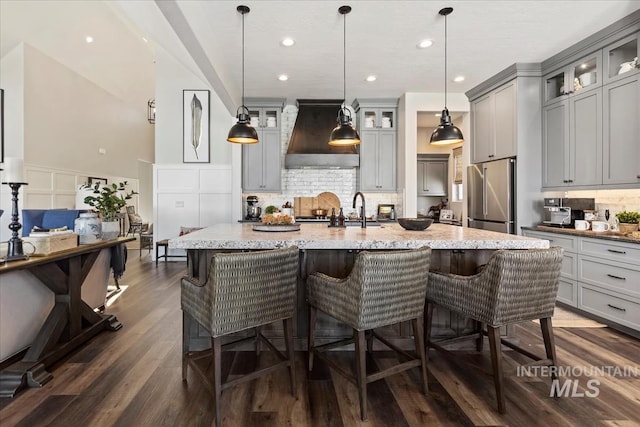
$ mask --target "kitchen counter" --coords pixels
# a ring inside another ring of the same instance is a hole
[[[252,250],[269,249],[294,245],[301,249],[328,250],[386,250],[409,249],[430,246],[433,250],[512,249],[524,249],[545,248],[549,245],[548,241],[520,236],[435,223],[423,231],[407,231],[396,223],[390,223],[364,229],[359,227],[329,228],[326,224],[302,223],[299,231],[281,232],[261,232],[252,230],[252,224],[238,223],[234,224],[219,224],[169,240],[169,248],[192,249],[226,249],[230,250],[247,249]]]
[[[625,235],[615,231],[596,232],[589,230],[584,231],[567,228],[554,227],[548,226],[535,226],[533,227],[521,227],[522,230],[539,231],[561,234],[584,237],[631,243],[640,244],[640,239],[632,237],[629,235]]]

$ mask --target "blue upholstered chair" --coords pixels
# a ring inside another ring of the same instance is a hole
[[[28,236],[35,225],[42,228],[57,228],[67,226],[70,230],[74,230],[74,222],[75,220],[83,210],[57,209],[22,209],[22,236]]]

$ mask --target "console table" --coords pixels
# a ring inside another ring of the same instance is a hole
[[[42,257],[32,257],[27,260],[6,263],[0,266],[0,281],[5,273],[21,270],[28,271],[55,294],[55,303],[46,320],[23,358],[0,371],[0,397],[12,397],[23,387],[40,387],[53,378],[46,368],[103,330],[115,331],[123,327],[114,316],[97,313],[81,299],[81,287],[92,268],[101,250],[123,243],[134,240],[134,237],[122,237],[117,239],[84,245]]]

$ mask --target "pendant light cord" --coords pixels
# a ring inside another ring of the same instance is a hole
[[[444,78],[445,98],[445,109],[447,109],[447,15],[445,15],[445,48],[444,69]]]
[[[343,15],[344,20],[343,23],[344,23],[343,28],[343,107],[346,108],[346,14]]]
[[[245,51],[244,53],[245,45],[245,13],[242,13],[242,62],[241,60],[242,66],[242,106],[244,106],[245,90]]]

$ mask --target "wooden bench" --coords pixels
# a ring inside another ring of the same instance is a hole
[[[160,258],[164,258],[164,262],[166,263],[168,258],[187,258],[187,255],[174,255],[168,254],[168,245],[169,239],[162,239],[164,240],[157,241],[155,245],[156,259],[156,267]],[[162,256],[159,254],[159,250],[160,246],[164,248]]]

